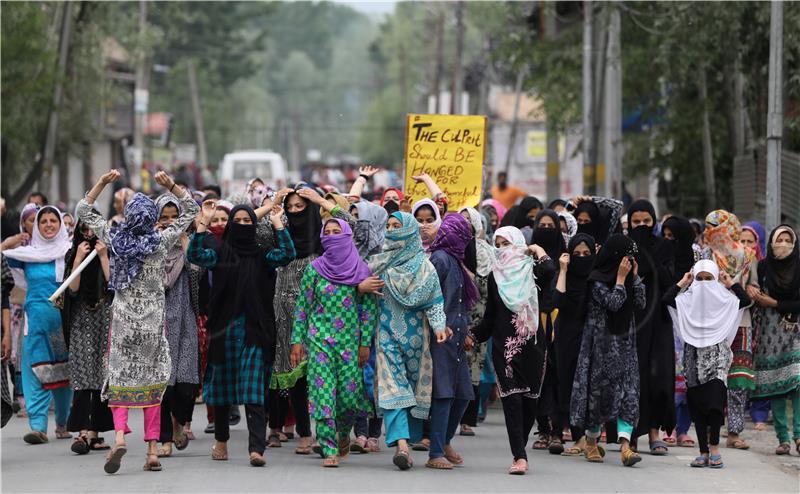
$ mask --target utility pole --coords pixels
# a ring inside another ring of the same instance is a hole
[[[444,16],[444,12],[439,4],[434,6],[439,11],[436,23],[436,42],[435,51],[433,91],[434,101],[434,113],[440,113],[441,111],[440,107],[441,83],[443,68],[443,44]]]
[[[63,88],[62,77],[65,73],[71,38],[72,26],[72,8],[73,2],[64,2],[61,20],[61,31],[59,39],[59,52],[57,64],[57,77],[54,85],[51,106],[48,118],[48,123],[42,162],[42,172],[39,184],[41,190],[49,190],[57,139],[59,120],[59,111],[63,97]],[[65,167],[69,165],[65,162],[59,166]]]
[[[135,190],[141,189],[142,185],[141,174],[144,155],[144,128],[147,114],[149,95],[145,45],[146,41],[147,19],[147,4],[146,0],[139,0],[139,51],[136,68],[134,107],[135,111],[134,120],[134,136],[133,165],[130,175],[131,186]]]
[[[699,89],[702,108],[702,144],[703,154],[704,176],[706,196],[706,209],[710,209],[716,207],[716,194],[712,143],[707,96],[707,86],[706,67],[700,67],[699,84]]]
[[[550,114],[546,114],[546,192],[547,200],[551,201],[556,198],[560,197],[560,168],[558,146],[559,138],[555,119]],[[556,39],[556,32],[557,28],[556,17],[556,6],[555,2],[548,2],[540,1],[540,11],[543,17],[544,39],[547,43]]]
[[[783,2],[772,0],[771,5],[769,74],[768,99],[767,138],[766,224],[769,232],[781,223],[781,161],[783,118],[783,94],[782,90],[783,82],[782,66],[783,62]]]
[[[191,97],[195,126],[198,151],[198,165],[201,170],[206,170],[208,166],[207,152],[204,131],[204,123],[200,105],[199,96],[197,87],[195,66],[193,60],[189,60],[187,65],[189,85]]]
[[[585,0],[583,4],[583,48],[582,71],[582,96],[583,166],[583,192],[587,194],[595,194],[595,173],[594,164],[592,160],[594,139],[593,134],[593,124],[594,120],[593,111],[594,107],[593,94],[593,45],[594,41],[593,28],[593,3],[589,0]]]
[[[619,8],[615,5],[610,6],[608,29],[608,40],[605,69],[604,102],[605,107],[603,115],[604,125],[603,136],[604,140],[603,151],[605,171],[603,195],[607,197],[621,198],[621,168],[622,164],[621,155],[622,84],[620,39],[621,35],[621,21]]]
[[[456,36],[455,59],[453,69],[453,75],[451,91],[451,95],[450,114],[461,114],[461,96],[463,84],[462,69],[462,59],[464,39],[464,26],[463,19],[464,1],[458,1],[456,5]]]
[[[521,99],[522,88],[524,77],[527,72],[527,65],[518,72],[515,88],[515,100],[509,139],[508,150],[506,158],[504,170],[506,174],[508,174],[515,152],[517,129],[518,131],[519,110]]]

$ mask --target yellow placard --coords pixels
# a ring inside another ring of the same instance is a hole
[[[467,115],[440,115],[408,114],[407,121],[404,159],[405,165],[404,190],[414,201],[430,196],[425,184],[415,182],[411,177],[427,173],[448,196],[448,211],[456,211],[463,206],[475,206],[480,202],[482,189],[483,169],[486,145],[486,117]]]

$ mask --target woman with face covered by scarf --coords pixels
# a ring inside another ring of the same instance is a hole
[[[638,275],[638,265],[635,259],[636,244],[626,236],[616,234],[609,237],[599,252],[589,278],[588,308],[572,393],[570,409],[570,425],[585,428],[586,442],[585,455],[588,462],[603,463],[603,455],[597,443],[602,424],[615,420],[618,437],[621,443],[621,458],[624,466],[632,466],[642,460],[630,447],[634,427],[639,420],[639,373],[636,348],[636,328],[635,309],[642,310],[645,306],[645,287]]]
[[[527,243],[529,243],[534,226],[535,219],[544,208],[543,204],[537,197],[529,196],[523,199],[519,205],[512,206],[504,216],[499,226],[513,226],[519,229],[522,233]]]
[[[569,415],[571,395],[588,305],[589,295],[589,286],[588,277],[594,265],[596,254],[594,238],[586,234],[577,234],[570,242],[566,252],[559,257],[560,268],[553,296],[553,305],[559,315],[554,324],[554,344],[557,380],[557,405],[554,424],[555,430],[562,430],[566,427],[570,427],[571,436],[576,445],[564,451],[566,455],[575,456],[582,454],[585,446],[582,429],[569,425]]]
[[[753,396],[770,399],[776,433],[779,443],[775,454],[786,455],[790,454],[790,440],[794,441],[795,449],[800,453],[800,375],[800,245],[796,231],[787,225],[781,225],[770,233],[766,248],[766,257],[758,263],[757,272],[750,279],[748,292],[759,306],[755,313],[755,325],[758,336],[758,342],[755,353],[755,388]],[[786,401],[791,401],[793,409],[793,423],[790,431]]]
[[[640,275],[646,288],[647,306],[635,314],[638,325],[637,342],[638,361],[648,365],[640,365],[640,418],[632,443],[636,448],[638,436],[648,434],[650,454],[663,455],[668,453],[667,444],[660,439],[659,429],[671,434],[676,424],[674,401],[675,389],[675,358],[672,322],[662,299],[665,292],[676,280],[674,264],[674,250],[669,241],[654,234],[656,217],[653,205],[648,200],[637,200],[630,205],[627,211],[629,221],[628,236],[636,242],[638,251],[636,255]]]
[[[209,363],[204,382],[204,400],[214,408],[215,429],[214,433],[216,442],[212,450],[212,460],[228,460],[229,418],[231,406],[245,405],[249,435],[250,465],[262,467],[265,463],[263,456],[266,446],[265,389],[274,355],[275,333],[272,303],[274,296],[269,280],[278,266],[285,266],[294,258],[295,252],[290,236],[284,227],[281,208],[276,207],[271,211],[270,219],[275,229],[276,249],[265,249],[256,242],[256,214],[247,204],[233,207],[220,245],[215,250],[204,247],[207,226],[214,214],[214,203],[205,203],[197,231],[190,240],[187,256],[188,261],[210,270],[213,277],[209,308],[208,330],[210,334]]]
[[[312,382],[309,392],[309,413],[315,419],[317,436],[325,467],[337,467],[340,459],[347,456],[350,450],[350,433],[357,416],[367,417],[372,407],[365,392],[362,369],[368,361],[378,307],[372,294],[359,294],[358,285],[370,276],[369,268],[360,258],[352,239],[352,230],[344,220],[329,219],[319,234],[325,253],[307,266],[300,285],[302,294],[298,299],[293,326],[291,363],[295,367],[305,360],[304,353],[308,353],[308,377]]]
[[[546,336],[548,366],[554,369],[556,356],[553,346],[553,325],[559,313],[553,308],[553,288],[558,269],[558,258],[567,250],[560,229],[559,216],[553,211],[548,209],[539,212],[534,221],[531,243],[540,247],[546,253],[539,260],[534,270],[538,286],[539,322]],[[556,408],[557,375],[554,371],[546,374],[541,396],[538,401],[537,412],[538,438],[533,445],[535,450],[550,449],[552,454],[560,454],[563,450],[563,427],[555,425],[559,421]]]
[[[110,324],[112,293],[108,288],[110,272],[107,246],[98,239],[87,225],[79,221],[76,227],[71,248],[65,259],[65,276],[69,276],[93,249],[99,254],[70,285],[63,297],[62,324],[70,356],[69,363],[70,384],[73,390],[73,399],[68,422],[68,431],[80,433],[70,449],[77,454],[86,454],[92,450],[109,449],[98,433],[114,429],[113,419],[107,402],[101,400],[100,395],[105,371],[104,362],[107,357],[108,328]]]
[[[748,397],[751,390],[755,387],[753,365],[753,344],[752,323],[750,310],[744,310],[737,334],[731,346],[734,356],[728,378],[727,426],[728,430],[727,447],[738,449],[748,449],[749,445],[738,436],[743,432]],[[735,282],[748,284],[752,280],[751,273],[755,272],[757,263],[755,251],[740,243],[741,225],[736,215],[724,210],[714,210],[706,216],[706,228],[704,232],[705,249],[701,255],[703,259],[715,260],[720,270],[726,272]]]
[[[125,207],[125,221],[110,230],[105,220],[92,209],[92,205],[106,186],[119,178],[119,171],[113,170],[102,176],[77,207],[77,217],[93,230],[98,239],[111,248],[113,260],[109,285],[115,292],[112,308],[112,319],[107,374],[102,397],[107,399],[112,410],[117,442],[106,460],[105,469],[106,473],[115,473],[120,468],[122,456],[128,451],[124,435],[128,432],[128,408],[144,408],[145,440],[150,444],[144,469],[152,471],[162,470],[157,455],[157,444],[160,434],[160,404],[171,373],[171,364],[168,344],[164,331],[164,280],[166,275],[165,262],[169,249],[175,244],[194,219],[200,209],[189,193],[180,187],[165,172],[159,172],[154,176],[157,183],[179,197],[181,214],[173,224],[159,231],[155,229],[158,216],[157,206],[148,197],[140,193],[133,196]]]
[[[449,444],[454,435],[469,401],[474,398],[470,376],[469,363],[464,347],[470,321],[469,312],[478,301],[479,293],[464,264],[465,249],[472,238],[469,222],[458,214],[446,215],[431,247],[432,252],[430,260],[437,272],[444,299],[444,308],[449,332],[453,338],[431,348],[433,363],[433,399],[431,413],[429,462],[425,466],[438,469],[452,469],[454,464],[461,465],[464,461]]]
[[[577,233],[587,233],[594,238],[597,244],[601,246],[609,235],[619,231],[619,225],[624,205],[620,200],[594,196],[579,196],[569,201],[566,209],[571,210],[578,224]]]
[[[59,311],[47,300],[63,281],[65,256],[71,245],[59,211],[50,205],[37,211],[29,245],[8,250],[3,253],[13,274],[15,284],[26,288],[24,307],[27,318],[27,325],[22,346],[21,378],[31,431],[22,438],[29,444],[47,443],[48,407],[52,399],[55,405],[56,435],[60,438],[71,438],[66,429],[72,391],[69,386],[68,352],[61,327],[62,323]]]
[[[169,380],[161,405],[161,428],[160,439],[163,445],[159,452],[160,457],[171,457],[173,443],[178,450],[186,449],[189,439],[184,430],[185,423],[190,422],[199,383],[199,346],[196,314],[193,309],[191,291],[197,279],[190,274],[196,267],[185,262],[185,249],[189,239],[185,235],[168,250],[165,262],[166,276],[164,281],[165,293],[165,331],[170,351],[171,369]],[[157,228],[162,230],[175,222],[180,215],[180,205],[178,199],[170,193],[159,196],[155,202],[159,214]]]
[[[501,224],[507,212],[507,208],[500,202],[494,199],[486,199],[481,202],[480,208],[481,212],[486,214],[490,220],[487,229],[487,236],[492,236],[494,231],[501,226]]]
[[[525,449],[530,431],[536,417],[537,400],[541,394],[545,375],[547,354],[545,332],[539,321],[539,304],[533,267],[538,263],[531,256],[522,233],[516,227],[502,227],[495,232],[494,239],[497,255],[488,282],[488,297],[485,314],[480,324],[473,328],[471,333],[477,343],[493,339],[492,360],[497,371],[497,377],[513,459],[509,474],[519,475],[525,473],[528,467]],[[474,342],[471,335],[468,346]]]

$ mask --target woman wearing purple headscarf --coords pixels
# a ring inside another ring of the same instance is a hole
[[[316,431],[325,467],[337,467],[340,459],[348,455],[350,448],[350,432],[357,417],[366,417],[372,408],[364,387],[362,369],[369,358],[371,341],[376,323],[377,305],[373,295],[361,295],[357,286],[371,275],[368,267],[360,257],[353,241],[351,228],[344,220],[330,218],[323,226],[320,236],[324,254],[310,263],[304,272],[294,317],[292,340],[291,364],[294,368],[304,360],[304,353],[308,352],[309,413],[316,423]]]
[[[464,348],[470,322],[469,312],[479,298],[478,289],[464,264],[465,250],[473,235],[468,221],[461,214],[450,214],[445,217],[432,244],[430,261],[437,271],[443,295],[447,329],[451,336],[448,341],[431,347],[431,354],[433,362],[433,395],[431,411],[430,449],[428,467],[438,469],[452,469],[454,465],[464,464],[461,456],[450,446],[450,442],[470,401],[474,398],[470,375],[469,360]]]
[[[168,252],[192,222],[199,211],[199,207],[190,194],[178,185],[165,172],[159,172],[154,176],[157,183],[171,192],[178,198],[181,212],[175,222],[159,231],[155,229],[159,211],[154,202],[144,194],[136,193],[127,203],[124,210],[125,220],[116,227],[109,228],[107,222],[91,207],[105,187],[119,178],[119,171],[112,170],[102,176],[76,208],[77,217],[94,231],[97,238],[110,247],[113,262],[109,287],[115,291],[109,340],[109,352],[106,377],[101,394],[112,410],[117,441],[109,455],[104,468],[108,474],[119,471],[122,456],[127,452],[125,434],[131,432],[128,426],[128,409],[142,407],[144,414],[144,439],[150,444],[144,470],[157,471],[162,469],[157,454],[157,444],[160,434],[160,404],[171,373],[171,362],[167,340],[164,333],[165,307],[164,281],[166,276],[165,262]]]

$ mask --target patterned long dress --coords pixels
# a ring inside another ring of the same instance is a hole
[[[371,412],[371,404],[364,388],[363,374],[358,366],[359,346],[369,347],[374,331],[377,307],[374,295],[359,295],[357,287],[335,284],[322,277],[312,266],[308,266],[300,285],[301,295],[297,300],[291,344],[305,344],[308,353],[309,399],[309,415],[316,421],[318,439],[326,457],[337,455],[336,435],[348,435],[357,417],[365,417]]]
[[[608,311],[618,311],[626,301],[626,290],[621,286],[610,287],[600,282],[594,282],[591,288],[591,295],[573,387],[570,411],[570,424],[589,429],[618,418],[634,426],[639,420],[639,373],[636,348],[635,317],[631,318],[630,329],[627,334],[611,335],[608,329]],[[637,310],[645,307],[645,287],[637,277],[634,282],[634,303]]]
[[[111,320],[111,305],[106,298],[101,298],[96,307],[91,307],[82,299],[68,290],[68,296],[72,297],[69,350],[69,367],[70,383],[73,390],[101,390],[105,377],[105,364],[108,353],[108,333]]]
[[[109,406],[132,408],[144,408],[159,405],[170,376],[171,364],[167,339],[164,333],[165,310],[164,295],[165,261],[167,250],[174,245],[199,212],[199,205],[187,194],[179,200],[181,213],[175,223],[161,231],[161,241],[155,252],[145,258],[142,269],[127,287],[116,292],[112,307],[112,318],[107,377],[102,391],[103,399],[108,399]],[[110,245],[109,228],[105,220],[85,200],[81,200],[76,209],[78,218],[89,226],[100,240]]]
[[[178,383],[199,384],[199,342],[196,317],[191,302],[190,270],[193,268],[186,262],[180,275],[173,285],[165,291],[165,330],[169,346],[171,361],[171,370],[168,385],[174,385]]]

